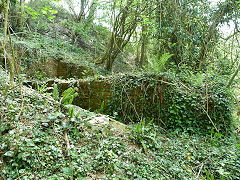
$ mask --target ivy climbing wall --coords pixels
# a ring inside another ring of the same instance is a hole
[[[122,101],[119,105],[119,108],[123,108],[125,100],[128,100],[131,105],[137,112],[142,110],[139,103],[141,103],[142,98],[149,99],[148,104],[156,103],[160,104],[164,104],[163,101],[162,88],[163,90],[163,83],[157,81],[157,86],[153,88],[147,82],[139,87],[135,87],[129,90],[129,87],[123,86],[122,92],[117,91],[118,86],[116,86],[116,82],[108,79],[100,80],[90,80],[88,81],[79,79],[81,80],[65,81],[67,80],[48,81],[48,86],[53,86],[54,83],[57,83],[61,92],[62,92],[71,87],[78,87],[78,97],[74,98],[73,104],[77,105],[83,108],[93,110],[99,110],[103,105],[105,112],[110,108],[111,104],[114,100],[118,99]],[[151,91],[151,94],[146,94],[146,90]]]
[[[82,107],[86,109],[95,110],[100,109],[102,104],[103,105],[104,105],[106,109],[106,106],[108,102],[112,97],[111,86],[111,84],[102,80],[103,81],[96,80],[88,82],[86,81],[80,81],[82,80],[78,81],[78,85],[79,91],[78,89],[79,96],[75,98],[73,103]]]
[[[103,113],[111,115],[126,123],[139,122],[144,118],[148,120],[154,119],[154,122],[166,128],[180,129],[187,129],[189,132],[198,130],[202,132],[210,132],[212,128],[226,132],[230,127],[232,119],[231,110],[231,97],[228,90],[220,83],[203,84],[199,86],[194,86],[190,84],[177,83],[174,81],[163,76],[158,77],[122,75],[117,77],[111,77],[100,79],[77,80],[67,81],[61,80],[48,82],[48,86],[53,86],[53,83],[57,83],[60,90],[62,92],[70,87],[78,87],[78,96],[74,99],[73,104],[77,105],[83,108],[93,110],[91,111],[97,110]]]

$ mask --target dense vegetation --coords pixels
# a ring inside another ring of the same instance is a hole
[[[0,43],[0,179],[203,179],[240,179],[240,108],[239,72],[240,68],[239,53],[240,47],[239,30],[240,0],[215,1],[179,0],[94,0],[90,1],[82,0],[0,0],[0,22],[1,26]],[[73,105],[80,98],[79,89],[70,82],[79,78],[89,84],[101,80],[111,84],[110,95],[106,101],[102,101],[100,108],[92,112]],[[64,90],[52,79],[56,79],[69,86]],[[52,87],[47,87],[50,78],[54,82]],[[62,71],[69,72],[66,76]]]
[[[119,120],[126,123],[131,122],[139,122],[143,117],[149,121],[153,118],[155,123],[167,129],[174,129],[180,131],[187,131],[191,134],[196,132],[206,134],[210,133],[212,128],[223,133],[227,133],[229,132],[232,120],[232,100],[231,95],[220,81],[211,77],[203,80],[197,83],[193,83],[185,85],[175,76],[171,74],[162,74],[157,76],[153,76],[148,74],[140,75],[142,76],[125,76],[121,75],[120,78],[112,81],[114,85],[113,92],[114,96],[108,103],[108,109],[106,110],[108,114],[112,115],[116,113],[120,116]],[[129,98],[132,92],[137,91],[135,99]],[[164,78],[168,80],[168,83],[164,83],[164,81],[158,80]],[[204,109],[208,109],[208,114]]]

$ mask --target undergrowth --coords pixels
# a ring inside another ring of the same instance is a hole
[[[216,179],[240,179],[240,169],[239,165],[240,157],[240,142],[238,136],[224,136],[212,130],[210,135],[205,136],[197,134],[191,136],[187,133],[179,133],[179,131],[165,131],[160,127],[151,123],[145,127],[137,128],[139,125],[130,128],[124,132],[115,131],[107,126],[100,128],[94,128],[87,121],[96,117],[93,112],[82,111],[78,117],[72,116],[69,119],[69,113],[61,105],[46,94],[41,94],[30,89],[23,88],[24,92],[24,106],[21,110],[21,100],[18,88],[10,91],[6,99],[1,98],[0,115],[0,164],[1,162],[0,177],[5,179],[86,179],[90,178],[113,179],[206,179],[209,174]],[[64,133],[67,130],[70,146],[70,159],[67,154]],[[22,110],[20,118],[16,119],[16,115]],[[145,149],[139,142],[139,138],[144,143]],[[0,89],[3,89],[4,81],[0,81],[1,83]],[[132,132],[138,129],[137,134]],[[141,126],[145,126],[142,122]]]

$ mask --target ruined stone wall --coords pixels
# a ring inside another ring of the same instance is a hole
[[[163,102],[163,94],[162,90],[164,85],[158,81],[155,87],[149,87],[149,83],[144,83],[142,86],[134,88],[128,92],[123,92],[118,95],[115,91],[116,86],[115,86],[114,82],[107,80],[109,79],[97,80],[79,80],[69,81],[64,81],[60,80],[56,81],[49,81],[47,86],[53,86],[54,83],[57,83],[61,93],[70,87],[77,87],[79,96],[74,99],[73,104],[77,105],[85,109],[95,110],[100,109],[101,105],[104,105],[105,110],[109,108],[110,102],[115,99],[122,99],[122,101],[128,100],[130,104],[127,105],[134,106],[135,111],[143,111],[142,106],[147,104],[141,104],[141,100],[144,99],[150,104],[153,103],[165,104]],[[119,106],[126,106],[126,104],[121,104],[120,102]],[[148,94],[146,94],[146,91],[151,92]]]
[[[100,108],[102,103],[103,101],[105,106],[105,108],[107,104],[109,99],[111,99],[113,95],[111,91],[111,84],[103,80],[92,80],[94,81],[78,80],[68,81],[58,80],[52,81],[54,80],[49,80],[47,86],[53,86],[54,83],[58,84],[59,90],[60,90],[60,94],[70,87],[77,87],[79,96],[75,98],[73,102],[74,105],[77,105],[85,109],[96,110]]]
[[[61,80],[48,82],[48,86],[53,86],[53,83],[57,83],[61,93],[70,87],[78,87],[78,96],[74,99],[73,104],[92,111],[101,109],[101,112],[111,115],[116,115],[123,122],[129,123],[132,122],[139,122],[144,118],[148,120],[154,119],[155,123],[162,125],[167,128],[179,129],[186,128],[190,131],[198,130],[207,134],[212,128],[214,123],[218,129],[223,129],[226,133],[231,124],[231,98],[226,90],[218,83],[209,85],[207,90],[208,94],[206,94],[206,85],[190,89],[181,83],[177,84],[170,81],[163,77],[141,76],[123,75],[123,76],[103,78],[101,79],[93,79],[66,81]],[[225,110],[225,114],[221,112]],[[102,109],[102,104],[105,107]]]
[[[93,71],[89,68],[85,66],[81,66],[76,64],[65,62],[53,59],[54,58],[46,58],[48,59],[44,59],[39,62],[34,62],[36,63],[31,64],[30,68],[25,71],[27,71],[26,73],[30,75],[35,75],[37,71],[39,71],[46,74],[47,76],[51,78],[56,77],[60,77],[64,79],[71,78],[75,77],[76,78],[80,79],[94,75]]]

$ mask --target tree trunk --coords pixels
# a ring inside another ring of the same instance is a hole
[[[9,66],[8,68],[10,73],[10,83],[13,84],[14,80],[14,73],[15,75],[14,71],[15,72],[14,68],[15,70],[14,65],[14,60],[12,56],[8,54],[4,48],[3,47],[2,43],[0,43],[1,47],[0,48],[0,53],[3,54],[4,54],[4,59],[5,57]]]
[[[208,49],[209,43],[212,39],[216,31],[217,26],[219,25],[225,16],[227,14],[233,12],[234,8],[238,5],[234,4],[238,1],[236,0],[232,0],[234,1],[228,1],[224,4],[226,5],[221,6],[218,11],[216,11],[212,18],[212,23],[210,27],[209,28],[207,36],[203,39],[202,46],[200,51],[199,60],[199,68],[201,68],[205,61],[206,54]]]
[[[79,14],[76,21],[79,22],[83,21],[81,20],[85,18],[85,13],[84,13],[86,5],[86,0],[81,0],[81,5]]]
[[[6,51],[7,36],[8,24],[8,13],[10,0],[7,0],[4,4],[4,38],[3,43],[0,44],[1,45],[0,49],[0,53],[3,54],[4,54],[4,56],[7,60],[7,61],[9,64],[10,78],[10,82],[11,86],[9,86],[7,86],[3,92],[2,96],[6,96],[7,93],[10,88],[12,85],[13,87],[14,79],[14,60],[11,55],[9,55]]]
[[[8,15],[10,0],[7,0],[4,5],[4,38],[1,50],[1,53],[5,55],[4,56],[7,60],[8,64],[9,62],[10,68],[9,66],[10,72],[10,81],[12,85],[14,81],[14,61],[12,57],[6,52],[7,35],[8,25]]]
[[[97,5],[96,0],[93,0],[93,1],[90,7],[89,13],[87,19],[86,26],[93,21],[94,16],[97,8]]]
[[[142,38],[141,42],[142,40],[141,45],[141,54],[139,63],[139,67],[142,68],[144,63],[146,60],[146,47],[148,38],[146,33],[147,29],[147,25],[145,24],[144,24],[142,26]]]
[[[227,86],[228,88],[232,85],[233,81],[237,75],[240,70],[240,61],[238,67],[236,70],[229,81]]]
[[[113,63],[119,53],[123,52],[122,51],[129,41],[132,35],[135,31],[137,24],[139,20],[139,13],[135,12],[133,13],[135,14],[128,14],[132,11],[128,10],[130,9],[133,2],[133,0],[128,0],[126,6],[125,6],[121,9],[114,22],[112,34],[110,39],[108,45],[106,52],[104,54],[96,63],[105,63],[105,69],[109,71],[113,70],[112,69]],[[131,16],[131,17],[132,18],[130,22],[126,23],[127,19]],[[139,10],[136,7],[135,11]]]
[[[24,0],[20,0],[20,4],[18,5],[20,5],[18,14],[17,25],[18,30],[20,33],[23,29],[23,20],[24,6]]]
[[[136,55],[134,62],[135,60],[135,66],[138,67],[139,67],[139,62],[140,58],[139,51],[139,44],[137,44]]]
[[[5,51],[6,42],[7,40],[7,36],[8,22],[8,15],[9,5],[10,1],[8,0],[5,2],[3,2],[4,6],[4,39],[2,47],[4,50]]]

